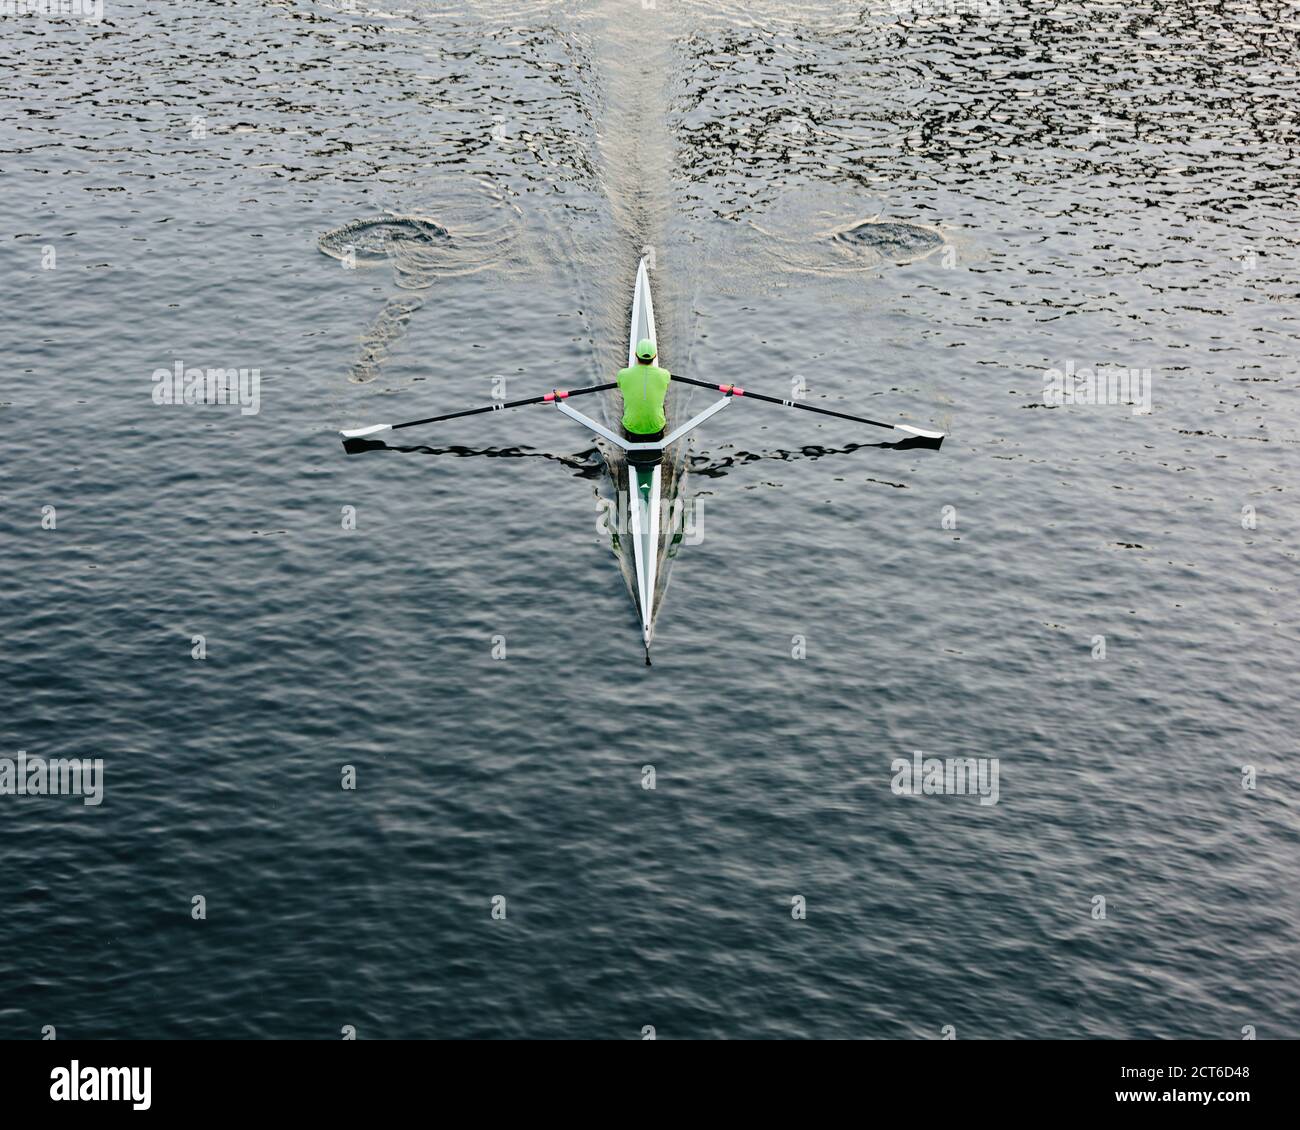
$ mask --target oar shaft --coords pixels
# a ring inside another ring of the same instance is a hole
[[[396,424],[391,425],[393,430],[459,418],[479,414],[502,410],[541,402],[543,397],[537,396],[516,401],[494,404]]]
[[[571,390],[554,390],[545,394],[508,402],[503,402],[405,422],[388,425],[383,424],[341,432],[345,439],[356,439],[386,431],[438,422],[528,405],[551,402],[581,395],[605,391],[618,387],[615,382]]]
[[[700,387],[715,389],[722,392],[783,406],[892,429],[895,425],[862,417],[800,403],[792,400],[786,400],[754,392],[731,385],[705,382],[672,374],[672,379]]]
[[[734,396],[740,396],[765,402],[879,427],[902,431],[931,439],[942,438],[942,434],[914,428],[908,425],[894,424],[805,404],[797,401],[778,398],[746,390],[730,384],[720,384],[701,381],[671,373],[672,380],[704,388],[712,389]]]
[[[503,402],[392,425],[393,430],[402,428],[449,420],[474,415],[541,403],[551,402],[557,399],[565,399],[574,396],[604,391],[617,387],[615,382],[572,390],[554,390],[549,393],[509,402]]]

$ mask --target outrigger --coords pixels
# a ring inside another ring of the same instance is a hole
[[[646,665],[650,664],[661,539],[662,461],[667,449],[731,403],[734,398],[743,397],[903,432],[918,445],[939,448],[945,433],[874,420],[747,391],[734,385],[709,383],[674,374],[672,381],[715,390],[723,394],[720,400],[655,442],[632,442],[575,409],[568,401],[574,397],[616,389],[614,382],[570,390],[554,389],[546,394],[395,424],[383,424],[342,431],[343,440],[357,440],[389,431],[533,404],[550,403],[626,455],[637,603],[642,626]],[[653,304],[646,259],[638,264],[630,318],[629,366],[636,365],[635,348],[641,338],[656,339]]]

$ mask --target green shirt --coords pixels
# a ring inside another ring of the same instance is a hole
[[[664,403],[670,380],[670,372],[651,364],[638,363],[632,367],[621,370],[616,378],[624,403],[623,426],[629,433],[641,435],[657,433],[666,426]]]

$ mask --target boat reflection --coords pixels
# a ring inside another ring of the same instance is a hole
[[[343,446],[348,456],[369,452],[384,451],[396,453],[441,456],[516,459],[541,459],[559,463],[574,470],[579,478],[597,479],[605,473],[605,465],[595,448],[577,455],[560,455],[523,446],[509,447],[474,448],[461,445],[434,446],[409,444],[397,445],[367,438],[342,440]]]
[[[558,463],[573,470],[578,478],[599,480],[609,469],[598,448],[593,447],[584,452],[568,455],[536,450],[525,446],[475,448],[462,445],[438,446],[386,443],[381,440],[365,438],[342,440],[347,455],[378,451],[463,458],[472,457],[511,459],[540,459]],[[933,448],[933,442],[913,436],[903,440],[848,444],[842,447],[805,445],[797,449],[775,449],[763,451],[737,451],[731,454],[689,453],[673,464],[682,465],[690,474],[710,478],[723,478],[730,470],[762,461],[794,462],[840,455],[850,455],[861,450],[881,449],[902,451]]]

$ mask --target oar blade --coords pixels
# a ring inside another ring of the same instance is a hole
[[[903,424],[893,424],[895,429],[920,438],[942,441],[945,437],[945,433],[941,432],[922,429]]]
[[[346,430],[340,430],[341,437],[346,440],[357,439],[391,430],[392,425],[388,424],[380,424],[356,429]]]

